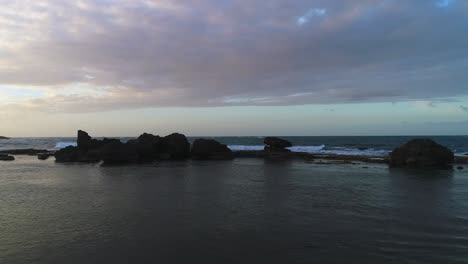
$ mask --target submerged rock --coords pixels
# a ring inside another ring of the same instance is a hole
[[[28,155],[32,156],[42,153],[48,152],[48,150],[30,149],[13,149],[11,150],[6,150],[0,151],[0,154],[20,155]]]
[[[393,167],[414,167],[418,168],[429,167],[446,167],[454,162],[454,155],[451,150],[429,139],[414,139],[399,147],[390,153],[389,165]]]
[[[37,158],[40,160],[47,160],[49,157],[54,155],[53,153],[47,152],[45,153],[39,153],[37,154]]]
[[[233,159],[233,154],[232,150],[227,147],[227,145],[221,143],[215,140],[209,139],[196,139],[193,143],[191,154],[193,158],[200,159]]]
[[[0,161],[11,161],[15,160],[15,157],[7,154],[0,154]]]

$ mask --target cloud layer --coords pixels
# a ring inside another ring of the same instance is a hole
[[[201,0],[192,1],[172,0],[142,0],[12,1],[0,0],[0,87],[22,87],[42,90],[44,95],[15,102],[22,107],[60,112],[95,111],[143,107],[176,106],[286,105],[362,102],[389,102],[411,100],[439,100],[468,94],[468,34],[468,1],[339,0],[335,1],[317,0],[313,1]]]

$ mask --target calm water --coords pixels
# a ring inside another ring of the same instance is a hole
[[[389,151],[414,138],[427,138],[427,136],[347,136],[330,137],[324,136],[291,137],[285,136],[284,138],[290,141],[294,144],[293,151],[327,154],[370,155],[387,155]],[[76,138],[14,138],[9,140],[0,140],[0,150],[5,149],[35,148],[44,149],[56,149],[61,148],[69,144],[76,144]],[[227,145],[234,150],[258,150],[263,149],[263,137],[215,137],[213,138]],[[443,145],[448,147],[454,151],[456,155],[468,155],[468,136],[430,136],[428,137]],[[122,142],[131,138],[121,138]],[[191,142],[195,138],[189,138]]]
[[[435,171],[389,170],[385,165],[371,165],[367,170],[360,165],[323,165],[301,162],[272,163],[261,160],[251,159],[217,162],[169,162],[145,166],[101,167],[94,165],[60,165],[51,161],[41,162],[31,157],[17,157],[17,161],[0,163],[0,263],[337,263],[468,263],[468,171]]]

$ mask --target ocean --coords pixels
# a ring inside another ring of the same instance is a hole
[[[320,136],[292,137],[284,136],[283,138],[292,142],[294,146],[291,150],[296,151],[321,154],[367,155],[372,156],[379,156],[386,155],[395,148],[413,138],[430,138],[443,145],[448,147],[454,151],[456,155],[462,156],[468,153],[468,136],[367,136]],[[0,140],[0,150],[30,148],[53,150],[76,144],[76,138],[13,138],[9,140]],[[263,149],[263,137],[204,137],[207,138],[212,138],[226,144],[233,150],[259,150]],[[120,140],[125,141],[132,139],[128,137],[124,137]],[[189,137],[189,141],[193,141],[196,137]]]
[[[383,164],[352,163],[340,164],[300,160],[273,161],[261,159],[243,158],[226,161],[164,161],[147,164],[119,166],[101,166],[97,164],[59,164],[52,158],[42,162],[33,156],[17,156],[15,161],[0,163],[0,263],[16,264],[29,263],[47,264],[54,263],[217,263],[408,263],[435,264],[468,263],[468,170],[395,169]],[[404,137],[284,137],[302,148],[320,152],[366,153],[390,150],[410,138]],[[40,148],[55,149],[74,143],[74,138],[15,138],[1,142],[1,148]],[[225,137],[217,139],[236,149],[252,149],[262,145],[262,137]],[[451,148],[461,155],[467,152],[466,137],[434,137],[436,141]]]
[[[382,164],[355,165],[349,164],[320,164],[302,161],[271,162],[263,159],[238,159],[231,161],[190,161],[109,167],[86,164],[67,165],[55,163],[52,159],[42,162],[31,156],[17,156],[17,161],[0,163],[0,263],[114,263],[389,263],[468,263],[468,170],[415,170],[391,169]]]

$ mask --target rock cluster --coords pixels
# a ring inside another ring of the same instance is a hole
[[[265,137],[264,142],[265,146],[266,145],[264,149],[265,151],[282,152],[289,152],[290,150],[286,148],[292,147],[292,143],[286,140],[280,138],[274,137]]]
[[[437,143],[430,139],[414,139],[397,148],[390,153],[389,165],[393,167],[413,167],[417,168],[432,167],[438,167],[442,168],[451,165],[454,161],[454,153],[449,149]]]
[[[56,162],[98,162],[102,161],[106,164],[137,163],[151,162],[157,160],[181,160],[193,157],[199,159],[224,159],[233,158],[232,151],[224,145],[214,140],[200,139],[195,140],[192,150],[190,144],[186,137],[182,134],[174,133],[164,137],[145,133],[137,138],[124,143],[117,139],[104,139],[100,140],[94,139],[82,130],[78,131],[77,146],[70,146],[60,150],[55,153]]]

